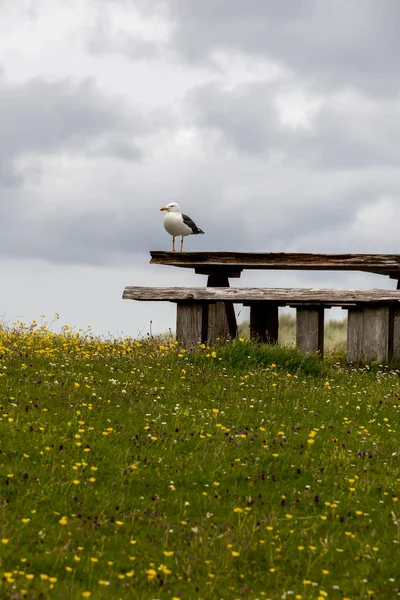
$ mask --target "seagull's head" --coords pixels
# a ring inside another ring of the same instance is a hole
[[[179,213],[180,212],[180,208],[178,204],[174,202],[172,202],[168,204],[160,209],[160,211],[164,211],[171,212]]]

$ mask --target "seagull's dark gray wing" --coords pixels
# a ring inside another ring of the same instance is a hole
[[[199,228],[198,228],[191,218],[184,214],[182,214],[183,222],[191,229],[193,234],[203,234],[206,233]]]

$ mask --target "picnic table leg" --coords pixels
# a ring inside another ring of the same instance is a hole
[[[392,356],[398,358],[400,357],[400,309],[393,307],[391,310],[391,314],[390,325],[392,329],[393,341],[393,347],[392,352],[393,352]]]
[[[391,357],[393,349],[394,329],[393,321],[394,317],[392,310],[389,306],[369,306],[361,308],[349,308],[348,313],[347,361],[357,363],[367,363],[375,361],[382,362],[387,362]]]
[[[214,345],[218,339],[224,341],[230,338],[236,337],[237,333],[237,329],[236,316],[234,310],[233,302],[225,301],[227,302],[217,302],[208,305],[208,320],[207,343],[210,345]],[[207,287],[229,287],[229,281],[228,277],[221,275],[209,275],[207,285]]]
[[[395,306],[391,306],[391,315],[390,324],[392,332],[393,345],[392,352],[392,356],[396,358],[400,358],[400,309]],[[400,291],[400,279],[398,279],[396,289]]]
[[[278,319],[278,305],[270,303],[259,303],[250,305],[250,338],[260,342],[272,344],[277,343],[278,339],[279,322]]]
[[[207,329],[207,321],[208,305],[204,303],[199,303],[177,302],[177,320],[176,331],[177,341],[182,345],[188,348],[192,347],[196,347],[201,343],[206,341]]]
[[[298,306],[296,309],[296,345],[299,350],[306,353],[312,353],[319,352],[321,356],[323,355],[324,345],[324,306]]]

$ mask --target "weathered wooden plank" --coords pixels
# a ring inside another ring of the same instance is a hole
[[[352,308],[348,310],[347,335],[347,363],[358,363],[362,361],[363,347],[363,309],[358,307],[356,308]]]
[[[393,321],[391,317],[391,307],[387,306],[373,307],[368,306],[360,309],[349,309],[348,318],[348,330],[347,359],[349,363],[368,363],[374,361],[385,363],[391,358],[393,347]]]
[[[363,290],[347,290],[300,288],[248,288],[210,287],[206,288],[164,287],[139,287],[129,286],[124,289],[123,298],[141,301],[165,301],[210,302],[227,301],[239,303],[274,302],[282,305],[299,304],[305,303],[314,304],[318,303],[335,306],[341,306],[345,304],[391,303],[395,304],[400,302],[400,290],[383,290],[379,289]]]
[[[207,341],[208,345],[213,345],[220,340],[225,341],[230,338],[235,338],[237,331],[237,326],[233,303],[231,302],[220,301],[213,304],[208,305],[208,318]],[[229,280],[226,276],[220,275],[212,275],[208,277],[208,287],[214,287],[229,288]]]
[[[229,327],[227,319],[225,304],[224,302],[219,302],[208,305],[209,312],[207,334],[207,345],[214,345],[218,341],[227,341],[230,336]]]
[[[296,347],[303,352],[310,354],[317,352],[319,352],[322,357],[324,348],[324,308],[320,306],[305,306],[296,308]]]
[[[400,279],[400,255],[394,254],[327,254],[305,253],[257,253],[235,252],[175,252],[151,251],[151,263],[190,268],[203,269],[203,273],[209,266],[245,269],[275,269],[298,270],[354,270],[383,274]]]
[[[278,341],[279,322],[278,317],[278,304],[262,303],[258,303],[250,305],[250,337],[260,342],[268,343],[272,344]]]
[[[393,357],[398,358],[400,357],[400,307],[396,308],[397,307],[392,307],[391,312],[391,323],[393,334]]]
[[[182,303],[177,303],[177,320],[176,331],[177,341],[186,347],[195,347],[204,341],[205,335],[205,320],[207,308],[207,305]]]
[[[362,359],[366,362],[376,361],[385,363],[389,360],[392,350],[390,346],[390,314],[389,307],[367,307],[363,309],[363,354]]]

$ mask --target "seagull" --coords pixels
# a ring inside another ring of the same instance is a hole
[[[172,251],[175,252],[175,238],[181,235],[181,241],[180,252],[183,248],[184,237],[193,234],[204,234],[205,232],[198,228],[191,218],[186,215],[181,213],[179,205],[174,202],[172,202],[161,208],[160,211],[166,211],[164,219],[164,226],[166,230],[172,237]]]

